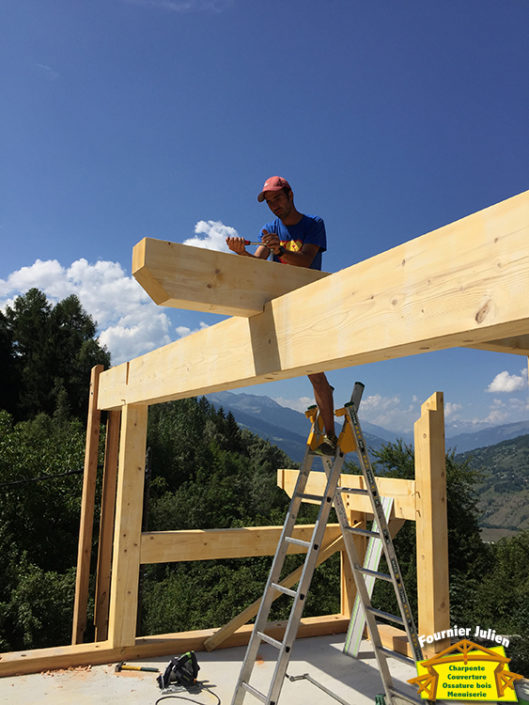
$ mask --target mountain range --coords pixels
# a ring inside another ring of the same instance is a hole
[[[300,462],[303,457],[310,426],[305,414],[282,406],[267,396],[228,392],[219,392],[207,395],[208,400],[217,408],[222,407],[226,412],[231,411],[239,425],[266,439],[283,450],[295,462]],[[446,447],[459,453],[489,446],[529,433],[529,421],[489,427],[472,433],[465,433],[453,435],[447,434]],[[370,423],[360,418],[363,433],[368,446],[376,451],[389,442],[394,442],[399,438],[410,444],[414,441],[412,435],[393,432],[375,424]]]

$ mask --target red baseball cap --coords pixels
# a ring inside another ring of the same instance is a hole
[[[287,188],[291,190],[291,188],[287,180],[282,177],[278,176],[274,176],[267,179],[264,184],[262,191],[258,195],[257,200],[262,203],[265,199],[265,195],[264,195],[266,191],[278,191],[284,188]]]

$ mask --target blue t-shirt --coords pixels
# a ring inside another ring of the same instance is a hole
[[[298,224],[287,226],[278,218],[264,225],[262,229],[266,229],[269,233],[273,233],[277,234],[283,247],[287,250],[295,252],[299,252],[305,243],[319,245],[319,250],[310,266],[313,269],[321,270],[322,260],[322,254],[326,249],[326,234],[324,222],[319,216],[304,215]],[[281,261],[279,256],[274,255],[273,260],[277,262]],[[259,236],[259,240],[262,240],[262,232]]]

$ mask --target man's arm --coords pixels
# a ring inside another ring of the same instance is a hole
[[[269,248],[263,245],[260,245],[255,252],[255,255],[245,250],[245,239],[241,237],[229,237],[225,239],[230,250],[242,256],[253,257],[261,259],[265,259],[269,256],[270,252]]]
[[[319,245],[309,243],[305,243],[302,247],[300,251],[296,252],[284,249],[283,253],[280,253],[281,244],[278,235],[274,233],[269,233],[263,229],[263,241],[266,245],[268,249],[272,251],[276,256],[280,256],[281,262],[296,266],[309,268],[320,249]]]

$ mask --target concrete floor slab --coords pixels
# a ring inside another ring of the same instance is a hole
[[[115,672],[115,664],[55,671],[0,679],[0,705],[114,705],[124,703],[131,705],[154,705],[162,694],[156,682],[156,673],[131,671]],[[288,670],[289,675],[298,676],[308,673],[311,677],[352,705],[373,705],[376,695],[383,691],[369,642],[365,643],[359,660],[352,659],[342,653],[343,637],[325,636],[316,638],[299,639],[295,645]],[[200,703],[215,705],[217,696],[223,705],[230,705],[245,651],[242,647],[209,652],[197,652],[200,667],[199,678],[211,691],[175,693]],[[292,682],[285,679],[279,704],[290,705],[336,705],[336,700],[305,679]],[[269,684],[275,662],[273,648],[265,644],[261,649],[252,677],[252,684],[265,690]],[[396,661],[392,673],[403,688],[408,687],[405,681],[415,675],[414,668]],[[168,657],[133,663],[158,667],[162,672],[170,661]],[[245,701],[249,705],[259,702],[247,694]],[[190,701],[176,698],[172,702],[176,703]],[[161,702],[171,703],[169,699]]]
[[[230,705],[245,652],[245,646],[208,652],[196,652],[200,668],[199,679],[209,690],[198,692],[181,691],[174,699],[165,699],[156,682],[157,673],[130,671],[115,672],[115,664],[54,671],[0,679],[0,705],[118,705],[156,705],[157,701],[165,705],[193,702],[207,705]],[[295,644],[287,673],[293,677],[306,674],[350,705],[374,705],[376,695],[384,691],[369,642],[363,642],[359,659],[353,659],[343,654],[343,635],[300,639]],[[285,679],[278,705],[336,705],[337,700],[306,679],[292,681]],[[267,690],[275,663],[275,649],[263,643],[250,682],[259,689]],[[416,692],[406,681],[416,675],[415,667],[392,659],[391,671],[396,687],[414,697]],[[132,663],[158,667],[162,673],[169,661],[169,656]],[[247,693],[244,705],[256,705],[260,702]]]

